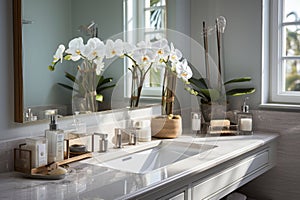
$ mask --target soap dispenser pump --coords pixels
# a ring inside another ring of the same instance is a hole
[[[51,114],[50,119],[49,129],[45,131],[45,135],[47,139],[48,143],[48,163],[60,161],[64,160],[64,134],[63,130],[57,129],[56,119],[56,115],[52,115]]]
[[[239,131],[239,134],[244,135],[252,135],[253,133],[253,117],[252,113],[249,112],[249,106],[247,103],[248,98],[247,96],[244,100],[243,104],[241,107],[241,112],[237,113],[237,119]]]

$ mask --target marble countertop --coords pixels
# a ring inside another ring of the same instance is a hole
[[[210,150],[199,154],[151,172],[144,174],[139,174],[120,171],[105,167],[98,166],[92,163],[101,162],[101,158],[107,159],[111,153],[112,156],[117,151],[129,152],[157,141],[141,143],[133,147],[127,147],[121,150],[110,149],[111,152],[103,154],[96,154],[93,158],[77,162],[70,164],[69,174],[63,180],[38,180],[25,178],[20,174],[16,172],[0,173],[0,199],[20,199],[18,200],[50,199],[126,199],[153,189],[171,181],[196,173],[200,173],[206,170],[221,164],[243,154],[260,147],[269,142],[275,139],[279,135],[268,133],[256,132],[251,136],[222,136],[193,138],[188,136],[183,136],[175,140],[178,140],[218,146]]]

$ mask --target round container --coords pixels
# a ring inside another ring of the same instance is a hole
[[[136,134],[137,134],[138,141],[142,142],[146,142],[151,141],[151,129],[150,124],[151,124],[150,120],[138,120],[140,121],[135,121],[133,125],[136,130]]]
[[[176,138],[181,135],[182,131],[182,120],[180,115],[173,115],[175,116],[170,119],[168,116],[162,116],[156,117],[151,119],[151,128],[152,136],[158,138]]]

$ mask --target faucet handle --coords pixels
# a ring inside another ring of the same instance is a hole
[[[99,151],[102,152],[106,152],[108,148],[108,138],[107,140],[108,134],[102,133],[94,133],[94,135],[96,135],[100,136],[99,145]]]
[[[122,148],[122,134],[123,130],[120,128],[115,128],[115,148]]]
[[[136,133],[134,132],[130,132],[129,135],[129,140],[128,144],[131,145],[136,145],[137,137],[136,138]]]
[[[108,136],[108,134],[104,133],[93,133],[96,135],[100,136],[100,139],[103,140],[107,140]]]

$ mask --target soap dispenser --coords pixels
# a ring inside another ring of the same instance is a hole
[[[252,135],[253,133],[253,117],[252,113],[249,112],[249,105],[247,105],[247,100],[250,98],[246,97],[243,104],[241,108],[241,112],[237,113],[237,120],[239,132],[239,134],[244,135]]]
[[[45,131],[45,135],[47,139],[48,143],[48,163],[60,161],[64,160],[64,134],[63,130],[57,129],[56,119],[56,115],[52,115],[51,114],[50,119],[49,129]]]

